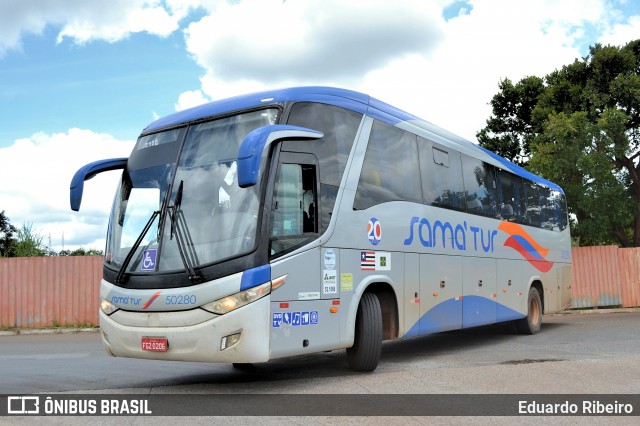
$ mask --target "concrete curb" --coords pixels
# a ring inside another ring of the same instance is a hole
[[[12,330],[0,331],[0,336],[30,335],[43,335],[66,334],[91,333],[95,333],[99,332],[99,328],[71,328],[49,329],[18,329]]]
[[[579,315],[600,314],[623,313],[629,313],[640,312],[640,307],[636,307],[634,308],[616,308],[608,309],[604,308],[600,309],[575,309],[564,311],[554,314],[549,315]]]

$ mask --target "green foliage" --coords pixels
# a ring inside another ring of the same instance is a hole
[[[530,144],[538,129],[537,123],[532,119],[533,111],[545,89],[541,78],[533,76],[523,79],[515,85],[508,79],[502,80],[499,84],[500,92],[494,96],[491,102],[494,115],[487,120],[487,126],[476,135],[480,145],[512,161],[521,165],[526,163],[530,154]]]
[[[4,210],[0,212],[0,257],[9,257],[13,255],[15,241],[14,234],[18,231],[14,226],[10,224],[9,219],[5,214]]]
[[[17,239],[14,251],[15,257],[30,257],[43,256],[47,253],[47,249],[43,242],[43,238],[40,234],[33,230],[32,224],[24,224],[17,234]]]
[[[25,224],[19,230],[9,223],[9,218],[6,216],[4,211],[0,211],[0,258],[5,257],[24,257],[47,256],[103,256],[103,251],[96,249],[89,249],[79,248],[73,251],[67,250],[63,250],[58,253],[45,246],[43,236],[33,229],[33,224]]]
[[[479,144],[561,185],[565,191],[572,220],[572,235],[583,245],[616,243],[622,246],[640,246],[640,108],[640,39],[621,47],[598,45],[591,47],[589,55],[542,78],[528,76],[514,85],[507,79],[500,81],[500,92],[492,98],[493,116],[487,120],[487,126],[478,133]]]
[[[79,248],[77,249],[72,251],[68,250],[63,250],[58,253],[59,256],[103,256],[103,252],[102,250],[94,249],[89,249]]]

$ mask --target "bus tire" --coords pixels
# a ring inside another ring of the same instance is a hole
[[[356,318],[354,343],[352,347],[347,349],[347,358],[350,368],[355,371],[362,372],[370,372],[376,369],[380,359],[382,342],[382,316],[380,304],[378,297],[372,293],[364,293],[359,305]]]
[[[539,293],[535,287],[531,287],[529,291],[527,305],[528,307],[527,316],[515,322],[518,332],[522,334],[531,335],[539,333],[542,321],[542,305]]]

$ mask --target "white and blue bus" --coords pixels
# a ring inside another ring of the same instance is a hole
[[[110,215],[101,288],[100,328],[105,349],[113,356],[166,360],[201,361],[240,364],[345,348],[351,369],[370,372],[378,366],[382,341],[510,321],[525,335],[539,332],[543,313],[555,313],[571,305],[571,251],[565,197],[561,188],[472,143],[367,95],[335,88],[303,87],[252,94],[215,102],[163,117],[144,129],[129,157],[92,162],[78,171],[71,182],[71,208],[80,208],[84,181],[105,170],[124,169]]]

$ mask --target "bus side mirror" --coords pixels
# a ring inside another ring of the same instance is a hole
[[[322,132],[302,127],[287,125],[267,125],[254,130],[247,135],[243,140],[239,148],[237,165],[238,181],[239,186],[243,188],[249,187],[255,185],[258,179],[260,167],[262,160],[268,151],[267,147],[277,140],[292,138],[318,139],[324,136]]]
[[[126,165],[128,158],[116,158],[114,159],[109,159],[92,162],[82,167],[76,172],[71,181],[70,188],[70,201],[71,209],[75,211],[79,211],[83,193],[84,181],[92,178],[96,175],[103,172],[112,170],[123,169]]]

